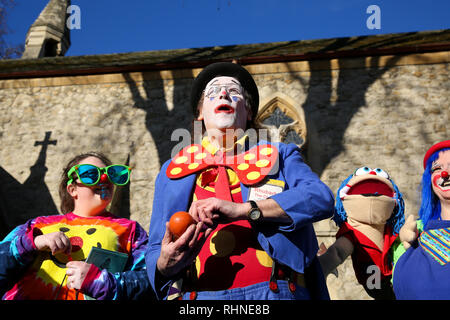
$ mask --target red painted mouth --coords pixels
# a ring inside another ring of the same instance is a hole
[[[434,186],[441,190],[441,191],[446,192],[450,191],[450,181],[448,178],[447,180],[443,179],[441,180],[444,180],[440,183],[438,183],[438,181],[441,177],[441,175],[437,174],[432,180]]]
[[[367,196],[378,196],[383,195],[393,197],[394,193],[388,185],[380,181],[372,179],[367,179],[369,180],[364,180],[358,183],[351,187],[347,194],[348,195],[355,195],[357,194]]]
[[[224,104],[217,106],[214,111],[216,112],[214,113],[226,113],[231,114],[235,112],[235,110],[230,106],[226,104]]]

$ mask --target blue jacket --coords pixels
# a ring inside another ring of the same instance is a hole
[[[303,161],[299,149],[295,144],[273,143],[260,140],[259,144],[271,143],[279,149],[278,171],[267,178],[284,181],[285,183],[284,191],[270,197],[278,203],[293,222],[288,225],[274,224],[258,227],[257,237],[261,246],[271,258],[299,273],[304,273],[306,267],[311,265],[316,258],[318,246],[312,223],[331,217],[333,213],[334,199],[332,192]],[[149,243],[146,255],[147,270],[151,284],[158,298],[165,298],[172,281],[166,281],[162,283],[155,282],[156,264],[161,248],[161,241],[165,232],[165,224],[170,218],[172,214],[178,211],[189,211],[191,196],[197,175],[193,174],[179,179],[169,179],[166,175],[166,170],[171,160],[168,160],[163,166],[156,180],[153,206],[149,234]],[[317,270],[320,274],[318,281],[322,289],[322,298],[328,295],[321,270]],[[248,198],[249,188],[241,183],[242,198],[245,202]]]

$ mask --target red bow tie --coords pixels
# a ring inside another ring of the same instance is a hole
[[[221,168],[228,167],[234,170],[240,181],[246,185],[253,185],[263,180],[271,171],[277,162],[278,156],[278,151],[275,146],[268,144],[259,145],[252,148],[246,152],[233,156],[225,156],[218,151],[214,156],[202,146],[198,144],[194,144],[184,148],[173,158],[166,171],[167,176],[171,179],[177,179],[200,171],[210,167],[218,167],[220,176]]]

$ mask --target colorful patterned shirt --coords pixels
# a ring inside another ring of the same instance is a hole
[[[446,220],[430,220],[418,237],[418,241],[411,246],[408,250],[398,257],[393,273],[393,285],[395,294],[397,299],[405,299],[409,300],[422,299],[427,300],[442,299],[446,300],[450,299],[450,221]]]
[[[71,213],[63,215],[43,216],[30,220],[23,225],[16,227],[2,242],[0,248],[4,248],[4,253],[8,256],[10,265],[13,261],[21,271],[15,274],[14,286],[3,295],[3,300],[12,300],[35,299],[43,300],[62,299],[83,299],[85,294],[96,299],[134,299],[147,292],[149,288],[149,283],[146,275],[144,254],[147,241],[147,235],[145,231],[137,222],[115,216],[110,213],[93,217],[81,217]],[[98,247],[103,249],[125,253],[129,256],[124,272],[112,274],[105,269],[101,270],[92,265],[80,289],[81,295],[74,289],[68,289],[66,283],[66,262],[71,261],[84,261],[93,247]],[[37,235],[50,233],[58,231],[64,232],[71,242],[72,246],[72,251],[70,255],[59,253],[53,256],[49,251],[38,251],[34,244],[34,239]],[[0,274],[5,273],[0,262]],[[4,293],[4,288],[0,288],[0,292]],[[11,265],[6,266],[11,270]]]

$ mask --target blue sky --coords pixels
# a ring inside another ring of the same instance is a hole
[[[313,1],[295,0],[105,0],[72,0],[72,4],[79,6],[81,14],[81,29],[71,31],[71,46],[66,55],[73,56],[82,55],[199,47],[314,39],[444,29],[450,28],[450,1],[446,0],[386,0],[382,1],[370,0],[319,0]],[[9,12],[7,23],[11,32],[5,39],[12,45],[24,42],[27,31],[49,0],[16,0],[17,5]],[[370,15],[365,10],[371,5],[378,5],[381,12],[381,29],[367,29],[366,22]]]

